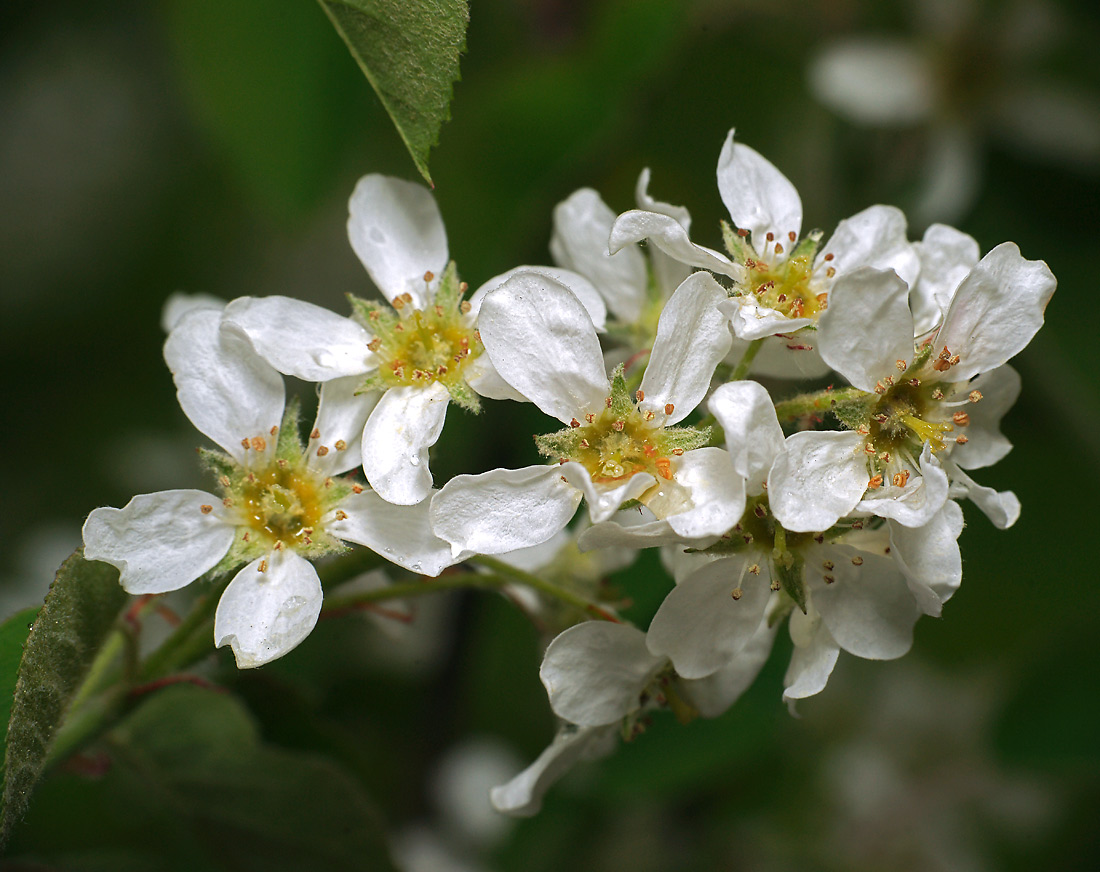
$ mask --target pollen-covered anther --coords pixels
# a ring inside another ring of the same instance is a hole
[[[202,514],[207,514],[211,513],[213,509],[212,505],[204,505],[206,504],[200,506],[200,510]]]
[[[609,396],[609,397],[605,398],[605,405],[607,408],[611,407],[613,403],[613,399]]]
[[[788,231],[788,240],[792,243],[796,242],[797,238],[797,234],[793,231]]]
[[[784,251],[782,244],[777,242],[774,247],[775,254],[782,254]]]
[[[284,458],[278,458],[276,461],[277,466],[280,468],[285,469],[289,467],[289,461]]]
[[[590,442],[586,439],[582,439],[579,444],[581,448],[586,449],[590,447]]]
[[[315,440],[320,438],[320,434],[319,430],[315,428],[310,435],[310,440]]]
[[[334,448],[338,451],[342,451],[347,449],[347,443],[343,440],[337,440],[334,445]]]
[[[463,300],[459,306],[460,312],[463,314],[468,314],[472,309],[472,304],[467,300]]]
[[[371,341],[367,343],[368,349],[373,352],[377,352],[381,345],[381,339],[375,336]]]
[[[864,453],[868,456],[872,457],[876,455],[877,451],[875,447],[872,443],[868,442],[864,444]]]
[[[816,295],[816,299],[820,310],[824,310],[828,308],[828,297],[827,293],[821,293]]]
[[[894,486],[901,488],[905,487],[910,477],[910,472],[906,469],[894,474],[892,478],[892,482]]]
[[[671,416],[673,413],[675,408],[673,403],[665,403],[664,410],[665,414]]]
[[[644,415],[644,419],[648,422],[653,420],[656,414],[651,410],[647,410]]]
[[[622,432],[625,428],[625,421],[621,420],[616,420],[612,424],[613,429],[618,432]]]
[[[877,474],[869,480],[867,488],[870,490],[874,490],[882,486],[884,480],[883,475]]]
[[[912,387],[919,387],[921,383],[919,378],[913,378],[908,381],[908,384]]]
[[[273,546],[273,550],[278,551],[282,551],[284,547],[282,540],[277,540]]]
[[[230,478],[226,475],[221,475],[218,480],[222,487],[229,487],[231,483]]]
[[[824,575],[824,582],[828,585],[835,583],[835,577],[831,575]]]
[[[887,393],[887,386],[881,381],[877,381],[874,390],[875,393],[881,395]]]
[[[957,411],[951,417],[956,426],[965,427],[970,423],[969,415],[965,412],[961,411]]]
[[[588,413],[584,416],[587,423],[593,423],[595,417],[594,413]]]
[[[317,447],[316,454],[319,458],[325,456],[329,453],[329,448],[323,445]]]
[[[883,451],[878,455],[878,459],[884,463],[888,464],[891,462],[892,456],[889,451]]]
[[[852,564],[856,566],[861,566],[864,561],[862,557],[857,555],[852,557],[851,560]]]
[[[955,438],[956,444],[966,444],[969,440],[965,435],[961,435]]]
[[[265,451],[267,446],[266,439],[262,436],[256,436],[251,438],[250,443],[253,449],[260,452]]]
[[[767,516],[767,511],[763,504],[758,504],[754,508],[754,513],[757,517],[762,519]]]
[[[978,390],[972,390],[968,395],[968,400],[972,403],[976,403],[980,401],[983,397],[982,393]]]
[[[731,596],[735,601],[741,599],[743,595],[743,591],[741,587],[737,587],[731,592]]]
[[[884,381],[887,387],[893,387],[895,383],[894,377],[888,375],[884,377]]]
[[[865,437],[870,435],[870,429],[866,424],[862,424],[857,427],[857,433]],[[882,417],[882,421],[886,421],[886,417],[884,414]]]
[[[644,399],[645,395],[643,390],[640,389],[635,392],[636,401],[641,403]]]
[[[331,477],[327,477],[323,483],[323,487],[327,489],[333,487],[334,481]]]
[[[353,493],[357,494],[361,494],[364,489],[362,485],[358,484],[353,484],[352,489]]]
[[[278,430],[279,429],[277,425],[271,428],[269,432],[270,436],[274,436],[277,434]]]
[[[262,559],[259,564],[258,569],[259,573],[266,573],[268,566],[267,559]]]
[[[429,283],[434,280],[435,276],[434,273],[429,270],[424,273],[423,277],[424,283]]]
[[[401,294],[401,299],[406,303],[413,303],[413,297],[411,293],[407,292]]]
[[[771,591],[775,592],[780,590],[780,584],[778,579],[772,579],[770,583],[769,587]]]
[[[441,376],[447,375],[448,370],[448,366],[441,364],[436,367],[436,375]]]
[[[902,359],[895,360],[895,365],[899,372],[904,372],[907,367],[906,361]]]
[[[834,568],[834,562],[830,560],[826,560],[823,562],[823,566],[826,571],[832,571]]]
[[[934,388],[931,393],[931,398],[934,400],[942,400],[945,396],[943,391],[938,388]]]
[[[766,240],[769,244],[775,240],[775,234],[770,231],[766,235]]]
[[[234,503],[233,499],[230,497],[225,497],[222,502],[224,507],[228,508],[232,507]]]
[[[748,568],[748,572],[755,576],[759,576],[761,571],[759,564],[754,563]]]
[[[397,296],[392,299],[392,304],[395,309],[400,310],[404,307],[405,303],[401,296]]]
[[[836,275],[836,271],[835,267],[829,266],[826,271],[826,275],[829,279]]]
[[[674,448],[671,453],[675,456],[682,456],[684,452],[684,448]]]
[[[250,541],[250,534],[247,530],[242,535],[242,542],[246,542]]]
[[[820,533],[813,535],[814,542],[818,544],[823,544],[824,540],[824,535]]]
[[[246,450],[248,450],[250,446],[250,440],[246,437],[241,439],[241,443],[242,447]]]
[[[334,516],[335,520],[340,521],[346,520],[348,516],[346,512],[342,510],[337,510]]]
[[[580,426],[580,423],[575,417],[570,420],[569,425],[572,428],[576,428]]]

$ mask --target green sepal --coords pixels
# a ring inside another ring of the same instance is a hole
[[[455,381],[453,382],[441,382],[446,388],[452,400],[466,411],[476,414],[481,412],[480,396],[463,381]]]
[[[219,451],[199,447],[198,451],[202,465],[213,474],[221,486],[220,478],[227,477],[232,481],[243,474],[241,467],[229,456]]]
[[[461,300],[462,294],[461,284],[458,278],[456,263],[452,260],[448,264],[441,278],[435,297],[434,304],[449,310],[457,308]]]
[[[797,244],[790,254],[790,258],[805,257],[812,261],[820,244],[823,234],[821,230],[815,229],[804,236]]]
[[[634,410],[634,397],[624,377],[624,364],[619,364],[612,373],[610,398],[611,402],[609,409],[615,417],[622,418],[631,414]]]
[[[772,561],[772,568],[780,584],[781,590],[785,592],[804,614],[806,613],[806,597],[804,575],[804,563],[802,555],[788,551]]]
[[[352,311],[352,318],[374,334],[387,334],[398,323],[399,318],[392,306],[386,303],[361,298],[348,292],[347,298]]]
[[[665,427],[662,437],[662,445],[669,454],[674,450],[681,449],[685,452],[707,446],[710,440],[712,431],[710,427],[698,428],[686,426]]]
[[[579,446],[579,441],[581,437],[575,428],[568,427],[553,433],[536,435],[534,439],[537,449],[541,455],[555,460],[563,458],[567,459],[575,454]]]
[[[872,394],[865,394],[849,401],[839,402],[832,406],[830,410],[847,429],[854,430],[860,426],[868,423],[878,398]]]
[[[367,376],[354,393],[355,397],[374,391],[385,391],[390,387],[379,372]]]
[[[304,448],[301,441],[300,428],[300,400],[296,397],[292,397],[285,407],[278,435],[275,458],[288,461],[291,465],[296,464],[301,460]]]
[[[746,260],[757,256],[746,236],[741,236],[738,232],[729,222],[722,220],[721,225],[722,236],[725,246],[731,257],[737,263],[744,264]]]

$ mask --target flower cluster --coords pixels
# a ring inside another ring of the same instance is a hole
[[[648,171],[639,180],[636,209],[616,216],[593,190],[580,190],[555,209],[551,250],[557,265],[514,267],[470,294],[450,257],[442,219],[430,192],[417,185],[376,175],[362,178],[350,200],[350,243],[387,302],[350,297],[350,318],[284,296],[197,304],[175,311],[164,351],[185,413],[222,451],[203,451],[219,493],[185,490],[137,496],[124,509],[97,508],[84,526],[85,556],[114,564],[130,593],[163,593],[205,576],[235,572],[217,605],[215,643],[232,647],[239,667],[256,666],[287,653],[307,636],[318,618],[323,596],[314,562],[359,543],[410,573],[435,577],[459,564],[506,567],[540,596],[525,604],[552,633],[540,673],[561,726],[550,748],[492,798],[502,812],[533,814],[549,784],[578,760],[608,752],[618,737],[632,738],[660,708],[685,721],[726,711],[758,674],[784,621],[795,645],[782,692],[789,704],[823,690],[841,650],[862,658],[891,659],[906,653],[921,614],[937,615],[961,582],[962,500],[969,499],[1001,529],[1017,520],[1019,501],[969,477],[1010,451],[998,423],[1019,394],[1020,377],[1006,364],[1037,332],[1056,283],[1048,268],[1005,242],[981,257],[975,240],[938,224],[912,243],[899,210],[875,205],[841,222],[830,236],[803,232],[801,200],[788,179],[730,132],[718,161],[718,189],[732,221],[722,226],[725,253],[693,243],[688,211],[650,198]],[[534,438],[544,463],[454,477],[437,490],[428,462],[451,401],[470,413],[485,399],[532,403],[555,421]],[[645,631],[593,602],[601,576],[657,546],[674,581]],[[284,409],[283,374],[320,385],[314,427],[300,433],[295,403]],[[797,379],[837,380],[848,383],[800,393]],[[553,613],[540,595],[563,592]],[[587,516],[570,526],[582,502]]]

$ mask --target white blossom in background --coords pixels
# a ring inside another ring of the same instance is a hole
[[[290,651],[309,634],[317,620],[322,601],[321,583],[309,559],[344,549],[343,541],[362,544],[413,571],[435,576],[452,562],[450,546],[430,534],[426,507],[394,507],[354,482],[336,477],[361,464],[358,437],[368,406],[354,396],[355,379],[338,379],[322,385],[317,418],[306,446],[299,441],[294,414],[284,417],[284,389],[281,376],[233,332],[220,329],[221,311],[202,305],[180,316],[165,345],[165,358],[173,374],[181,407],[197,428],[226,452],[205,452],[205,461],[218,480],[220,496],[198,490],[174,490],[136,496],[123,509],[99,508],[90,513],[83,530],[86,558],[116,565],[122,586],[132,594],[159,594],[178,589],[218,567],[227,571],[244,563],[222,595],[215,617],[215,644],[232,646],[239,668],[259,666]]]
[[[585,308],[567,288],[542,273],[520,273],[486,296],[482,304],[480,328],[487,352],[502,377],[545,412],[567,425],[565,430],[536,439],[540,451],[554,463],[513,470],[498,469],[479,475],[457,475],[432,499],[431,518],[436,534],[452,543],[455,553],[501,554],[541,543],[565,527],[584,497],[593,524],[609,519],[627,500],[640,500],[676,535],[687,540],[717,535],[726,530],[741,513],[739,486],[722,449],[705,447],[706,432],[677,426],[706,395],[715,366],[729,349],[730,334],[717,305],[726,295],[712,277],[698,272],[680,285],[663,311],[654,347],[639,390],[632,395],[619,372],[609,381],[595,329]]]
[[[802,204],[796,189],[774,165],[748,146],[734,142],[734,130],[730,130],[720,155],[717,172],[719,192],[735,226],[723,226],[728,255],[691,243],[686,227],[670,215],[640,210],[626,212],[615,221],[609,241],[613,252],[644,239],[687,265],[715,272],[733,279],[733,295],[723,306],[737,338],[745,342],[772,337],[762,350],[755,372],[780,376],[820,376],[829,370],[813,352],[812,328],[827,305],[830,289],[837,278],[863,265],[895,270],[907,283],[915,281],[919,270],[918,257],[907,237],[905,216],[895,207],[875,205],[839,223],[830,240],[822,246],[819,230],[802,236]]]
[[[990,466],[1012,447],[999,431],[999,421],[1019,393],[1019,376],[1004,363],[1024,348],[1042,324],[1044,311],[1057,284],[1045,262],[1024,260],[1014,243],[1003,243],[989,252],[959,283],[937,333],[916,347],[908,287],[895,274],[866,268],[842,279],[834,289],[830,306],[821,319],[818,342],[823,359],[862,393],[833,409],[850,429],[843,431],[808,431],[793,435],[799,447],[773,468],[769,478],[771,505],[788,530],[807,531],[824,529],[849,512],[857,509],[897,520],[908,526],[924,526],[947,499],[949,480],[956,495],[970,497],[1000,529],[1011,526],[1019,515],[1019,502],[1011,492],[1000,493],[975,483],[964,470]]]
[[[929,134],[920,195],[912,213],[918,224],[956,220],[971,205],[981,186],[983,139],[992,135],[1011,148],[1084,168],[1100,165],[1100,98],[1038,73],[1038,62],[1068,35],[1070,25],[1059,20],[1054,4],[1032,0],[1016,0],[998,5],[996,16],[975,0],[923,0],[913,4],[914,33],[912,38],[866,34],[849,36],[823,46],[808,68],[809,90],[825,105],[858,125],[889,127],[924,127]]]
[[[612,335],[631,344],[631,350],[637,352],[651,347],[660,315],[668,298],[692,271],[690,266],[672,258],[656,247],[644,251],[637,246],[624,246],[612,255],[609,250],[609,239],[616,216],[594,189],[582,187],[556,206],[553,215],[553,233],[549,246],[555,262],[586,277],[603,297],[613,317],[610,328]],[[635,191],[637,209],[662,214],[679,223],[687,233],[690,229],[691,219],[687,209],[655,200],[648,193],[650,173],[646,168],[639,176]]]

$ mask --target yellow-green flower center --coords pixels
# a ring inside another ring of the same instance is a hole
[[[326,511],[323,484],[307,471],[277,461],[262,471],[249,473],[234,489],[235,493],[233,501],[249,527],[273,543],[278,541],[288,545],[307,544]]]

